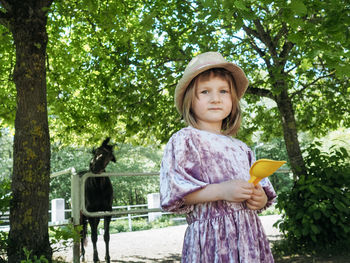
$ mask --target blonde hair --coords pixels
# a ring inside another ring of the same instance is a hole
[[[196,88],[198,84],[199,80],[208,80],[213,77],[218,77],[228,82],[231,91],[232,105],[231,113],[222,121],[222,133],[226,135],[236,135],[240,127],[241,123],[241,111],[234,78],[230,72],[223,68],[212,68],[201,73],[192,79],[185,92],[183,99],[183,110],[182,115],[187,124],[192,126],[195,128],[199,128],[194,114],[192,110],[193,101],[196,95]]]

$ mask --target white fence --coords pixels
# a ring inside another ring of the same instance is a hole
[[[54,178],[63,175],[71,175],[71,188],[72,210],[64,209],[64,199],[53,200],[51,216],[53,222],[48,223],[51,226],[55,226],[67,224],[70,222],[76,227],[80,224],[80,215],[81,211],[85,215],[91,217],[95,217],[112,216],[112,220],[117,220],[116,216],[126,215],[126,217],[118,217],[118,219],[124,218],[122,219],[128,218],[129,222],[129,229],[132,230],[132,219],[138,217],[148,217],[150,221],[158,217],[163,213],[159,205],[159,194],[151,194],[148,198],[148,204],[144,205],[136,205],[113,207],[113,211],[92,212],[88,212],[85,207],[85,182],[88,177],[121,176],[158,176],[158,173],[107,173],[99,174],[87,173],[80,177],[76,172],[74,168],[70,168],[65,170],[51,174],[50,178]],[[73,263],[80,262],[80,248],[79,243],[74,243],[73,248]],[[70,219],[66,219],[65,214],[67,212],[71,212]],[[5,221],[7,220],[2,216],[0,220]],[[5,225],[4,228],[8,230],[8,226]],[[119,209],[123,211],[115,211]]]
[[[81,177],[77,175],[74,168],[70,168],[61,172],[55,173],[50,177],[54,177],[65,174],[71,174],[71,187],[72,209],[72,222],[75,228],[80,224],[80,212],[87,216],[92,217],[114,216],[119,215],[128,215],[129,220],[129,227],[132,228],[131,221],[131,215],[136,214],[141,214],[150,213],[154,217],[156,215],[151,213],[156,213],[162,212],[161,207],[155,208],[139,209],[141,208],[133,209],[130,207],[123,211],[112,211],[90,212],[86,210],[85,203],[85,183],[88,177],[95,177],[118,176],[158,176],[158,173],[110,173],[94,174],[89,172],[81,176]],[[79,242],[75,242],[73,245],[73,262],[76,263],[80,262],[80,249]],[[154,207],[154,203],[149,205]]]
[[[71,215],[72,209],[58,209],[58,212],[56,206],[56,213],[54,208],[48,211],[51,216],[51,221],[49,222],[49,226],[60,226],[69,224],[71,221]],[[154,212],[150,213],[147,213],[139,215],[128,214],[120,217],[112,216],[112,221],[124,220],[127,219],[128,221],[128,227],[129,231],[133,231],[132,224],[132,220],[138,218],[142,218],[148,217],[148,221],[151,222],[160,216],[166,214],[170,214],[167,212]],[[2,225],[0,225],[0,231],[9,231],[9,212],[5,212],[4,214],[0,216],[0,221],[2,221]],[[137,208],[145,208],[149,207],[149,204],[141,204],[139,205],[115,206],[111,208],[114,210],[121,210],[125,211],[131,210]],[[56,198],[51,202],[55,202]]]

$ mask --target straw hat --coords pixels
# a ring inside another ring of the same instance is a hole
[[[241,99],[245,92],[248,86],[248,80],[245,74],[241,68],[234,64],[226,61],[222,55],[216,52],[207,52],[199,55],[193,58],[187,66],[182,77],[179,81],[176,87],[175,92],[175,103],[176,107],[180,114],[182,114],[183,98],[186,90],[192,79],[201,73],[209,69],[214,68],[224,68],[230,72],[231,72],[236,84],[238,98]]]

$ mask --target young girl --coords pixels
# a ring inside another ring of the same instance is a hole
[[[200,262],[204,263],[221,262],[243,262],[247,263],[262,262],[274,262],[267,239],[257,213],[271,204],[276,196],[274,189],[267,178],[263,180],[255,187],[249,183],[249,169],[255,160],[252,151],[242,142],[230,136],[236,134],[239,128],[241,115],[239,101],[248,86],[248,81],[242,69],[235,65],[226,61],[218,52],[208,52],[194,57],[187,67],[175,90],[175,102],[177,109],[189,126],[180,130],[171,137],[165,149],[160,174],[160,185],[161,205],[164,210],[180,213],[186,213],[186,218],[189,225],[185,234],[182,256],[182,262]]]

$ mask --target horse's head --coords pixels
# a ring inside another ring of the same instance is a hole
[[[102,145],[95,150],[94,148],[93,152],[94,156],[91,160],[90,163],[90,171],[97,174],[103,172],[110,161],[116,162],[116,159],[113,153],[113,149],[114,145],[108,145],[110,138],[108,137],[103,141]]]

